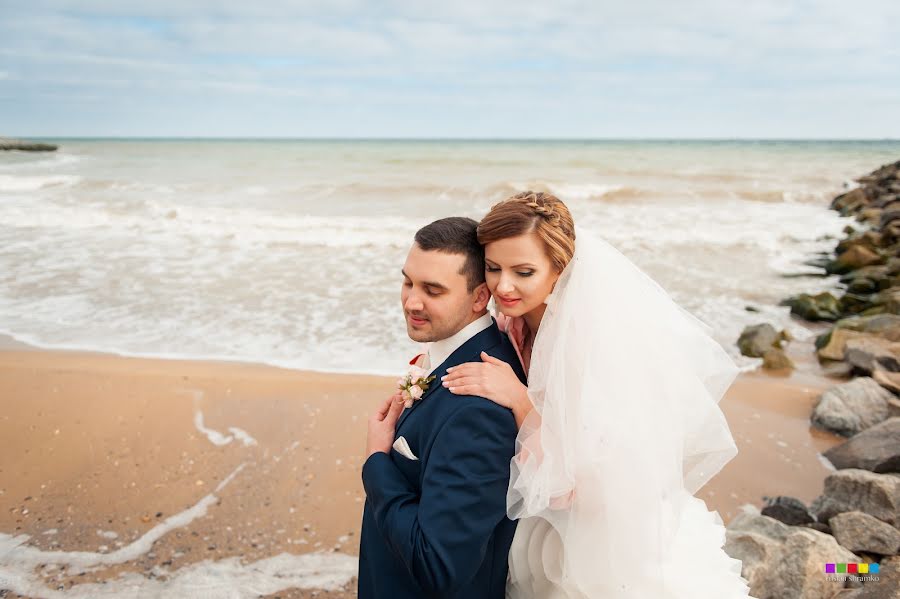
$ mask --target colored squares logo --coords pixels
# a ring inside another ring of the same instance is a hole
[[[880,570],[880,565],[876,563],[825,563],[825,574],[879,574]]]

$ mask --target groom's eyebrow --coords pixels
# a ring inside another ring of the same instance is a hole
[[[437,288],[444,291],[449,291],[448,287],[438,282],[430,281],[424,281],[423,283],[425,286]],[[401,269],[401,272],[405,278],[412,280],[403,269]]]

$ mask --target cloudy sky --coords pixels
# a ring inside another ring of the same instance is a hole
[[[900,2],[865,0],[677,0],[515,1],[457,0],[453,2],[348,0],[308,1],[156,0],[152,2],[0,0],[0,136],[159,136],[568,138],[651,137],[900,138]]]

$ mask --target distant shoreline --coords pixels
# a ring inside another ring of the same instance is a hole
[[[418,142],[425,143],[445,142],[460,143],[655,143],[900,143],[900,138],[651,138],[507,138],[388,137],[283,137],[179,136],[175,137],[157,136],[28,136],[27,139],[45,141],[167,141],[264,142],[366,142],[385,143],[389,142],[414,143]]]

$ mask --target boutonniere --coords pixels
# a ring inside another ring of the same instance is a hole
[[[397,380],[398,388],[405,401],[405,408],[411,408],[414,401],[420,399],[428,389],[431,382],[435,380],[436,376],[430,376],[426,377],[426,371],[418,366],[410,365],[406,375]]]

